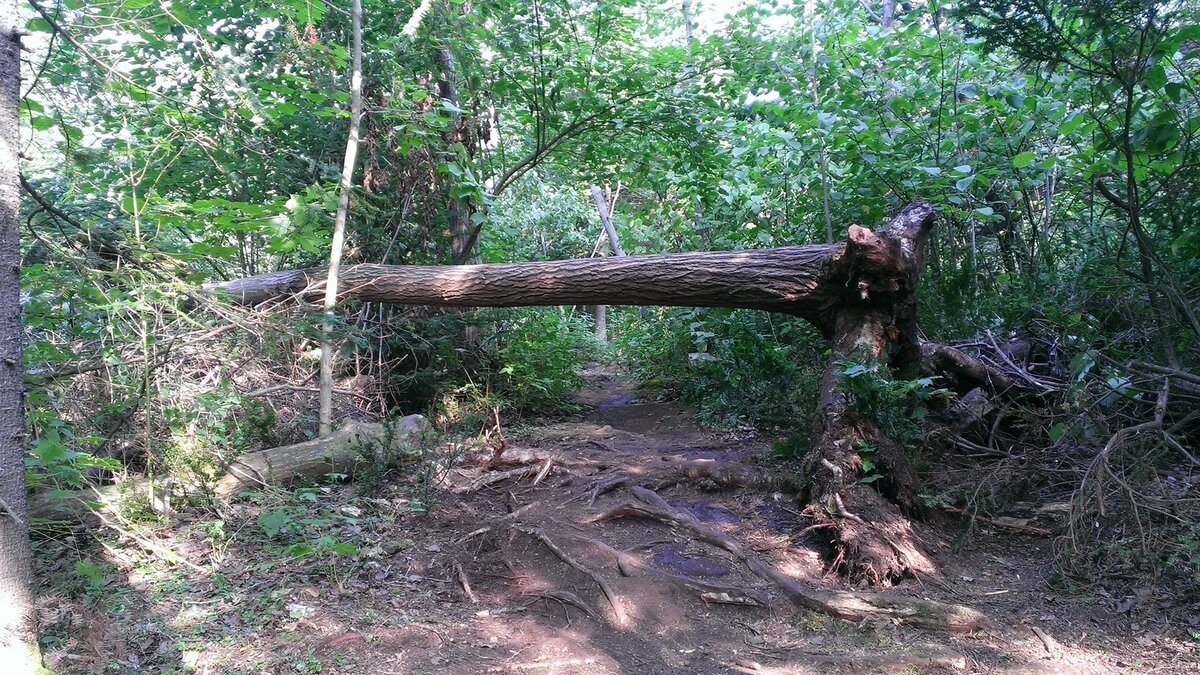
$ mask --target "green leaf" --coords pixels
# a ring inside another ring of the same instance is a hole
[[[963,174],[968,174],[972,173],[972,166],[968,164],[965,164],[957,166],[953,169],[956,173]]]
[[[1059,134],[1070,134],[1081,126],[1089,118],[1081,112],[1076,112],[1060,124],[1059,129]]]
[[[1065,435],[1067,428],[1064,423],[1057,423],[1048,430],[1049,437],[1053,443],[1057,443]]]
[[[962,191],[966,191],[970,187],[974,180],[975,176],[972,174],[956,181],[955,185],[958,190]]]
[[[358,551],[357,547],[347,543],[341,542],[337,542],[328,547],[330,551],[339,555],[350,556],[356,555]]]
[[[268,538],[273,538],[289,524],[291,519],[289,514],[284,510],[280,509],[276,509],[271,511],[260,513],[257,519],[257,523],[261,527]]]
[[[1146,73],[1146,80],[1148,88],[1154,91],[1162,91],[1167,82],[1167,76],[1165,70],[1161,64],[1155,64],[1148,69]]]
[[[1012,162],[1013,168],[1022,169],[1028,167],[1036,157],[1035,153],[1031,151],[1026,151],[1020,153],[1013,158]]]
[[[314,553],[314,548],[308,543],[301,542],[290,546],[285,549],[285,553],[290,557],[294,557],[298,558],[310,555]]]

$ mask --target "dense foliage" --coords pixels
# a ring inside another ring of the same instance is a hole
[[[596,183],[609,191],[621,240],[630,254],[751,248],[823,242],[856,223],[871,226],[916,197],[936,203],[940,212],[921,287],[921,326],[931,340],[1024,343],[1049,380],[1065,382],[1049,411],[1003,430],[1023,446],[1039,449],[1020,464],[1029,469],[1056,451],[1085,466],[1119,429],[1169,407],[1172,433],[1112,452],[1112,474],[1136,476],[1152,495],[1167,478],[1188,485],[1165,546],[1132,554],[1107,549],[1082,565],[1176,565],[1200,540],[1195,520],[1195,418],[1178,412],[1200,401],[1200,162],[1200,34],[1193,5],[1177,2],[972,0],[903,3],[890,26],[857,1],[746,3],[727,15],[698,3],[696,38],[685,40],[679,2],[366,1],[363,158],[352,198],[346,262],[424,263],[495,262],[604,255],[608,249],[587,189]],[[294,305],[235,311],[201,292],[203,282],[320,264],[326,261],[347,119],[349,19],[337,3],[30,0],[21,151],[25,159],[24,286],[32,452],[28,465],[35,482],[70,488],[117,468],[203,477],[234,453],[311,435],[317,314]],[[826,347],[821,337],[797,321],[741,311],[622,309],[612,318],[615,352],[590,337],[586,307],[462,313],[352,303],[339,313],[341,416],[437,411],[442,422],[487,426],[495,408],[526,414],[569,413],[583,362],[616,354],[641,378],[682,396],[718,425],[758,422],[806,428]],[[1075,473],[1048,474],[1034,485],[993,475],[982,492],[992,503],[1080,485]],[[1108,536],[1096,526],[1072,540],[1078,544]],[[284,382],[283,399],[263,393]]]

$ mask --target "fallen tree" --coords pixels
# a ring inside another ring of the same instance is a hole
[[[885,434],[871,418],[850,410],[838,376],[842,359],[862,362],[885,361],[897,372],[915,376],[922,356],[915,325],[916,291],[925,243],[934,221],[933,207],[920,201],[905,208],[877,232],[851,225],[846,243],[731,252],[641,256],[509,264],[446,266],[357,265],[343,269],[338,279],[339,297],[394,304],[461,306],[636,305],[732,307],[780,312],[806,318],[829,338],[833,346],[814,422],[814,442],[806,461],[811,516],[835,535],[837,565],[852,576],[879,584],[932,567],[905,517],[919,512],[915,476],[902,446]],[[210,285],[207,290],[240,304],[254,305],[292,297],[313,301],[323,296],[327,272],[322,268],[268,274]],[[864,473],[858,450],[865,443],[871,445],[884,480],[869,485],[859,482]]]

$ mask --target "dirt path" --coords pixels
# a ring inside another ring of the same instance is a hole
[[[925,599],[969,605],[989,616],[989,624],[967,635],[909,627],[905,619],[849,622],[798,607],[744,562],[757,559],[810,588],[845,592],[838,579],[826,576],[820,531],[797,535],[806,525],[785,487],[795,468],[769,459],[769,443],[751,433],[705,432],[676,404],[642,401],[628,382],[611,372],[596,371],[580,398],[590,411],[583,422],[539,427],[513,437],[498,463],[485,453],[464,457],[444,480],[430,514],[413,513],[410,493],[388,488],[369,498],[331,492],[320,516],[297,521],[320,529],[335,520],[341,537],[358,536],[355,556],[286,558],[264,543],[229,536],[220,557],[210,521],[181,522],[157,535],[186,556],[215,562],[213,578],[173,571],[174,591],[136,563],[136,544],[124,549],[133,559],[121,578],[124,612],[113,612],[109,603],[75,603],[50,592],[46,611],[59,610],[58,624],[78,629],[56,655],[73,672],[153,671],[387,673],[568,673],[1087,672],[1190,672],[1196,664],[1194,646],[1160,629],[1151,595],[1117,615],[1122,598],[1066,598],[1049,594],[1044,584],[1051,565],[1051,540],[982,532],[952,555],[946,534],[923,529],[942,574],[888,591],[897,600]],[[268,506],[251,504],[221,520],[223,528],[260,526]],[[640,506],[681,518],[676,527],[619,511]],[[698,530],[732,542],[733,549],[702,542]]]

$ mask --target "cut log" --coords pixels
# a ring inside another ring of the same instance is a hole
[[[230,464],[227,474],[216,482],[212,491],[217,497],[228,499],[242,490],[267,486],[287,485],[299,479],[319,479],[330,473],[352,475],[365,464],[373,463],[377,466],[391,466],[403,459],[406,450],[427,441],[432,428],[422,415],[409,415],[387,425],[351,422],[328,436],[293,445],[273,448],[241,456]]]
[[[213,485],[213,494],[226,500],[244,489],[286,485],[302,478],[319,479],[330,473],[352,474],[366,462],[380,462],[389,467],[403,460],[404,451],[429,440],[430,423],[422,415],[409,415],[390,425],[352,422],[330,436],[293,445],[279,447],[244,455],[233,462],[228,473]],[[111,510],[130,500],[169,503],[170,495],[161,493],[165,488],[146,479],[131,479],[118,484],[90,487],[74,492],[50,491],[33,495],[29,501],[29,513],[35,520],[100,525],[96,511]]]

